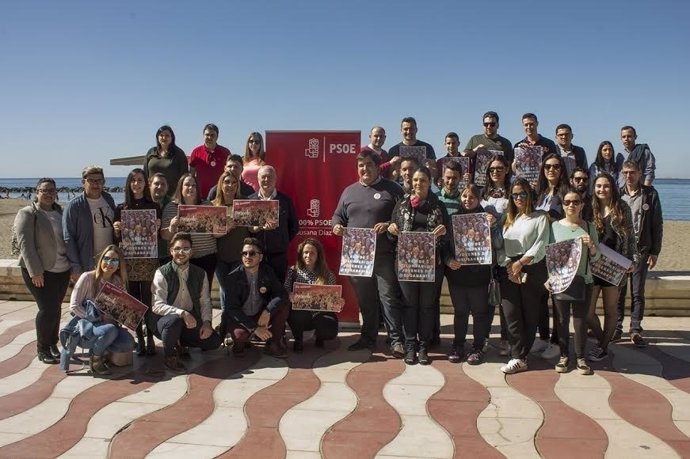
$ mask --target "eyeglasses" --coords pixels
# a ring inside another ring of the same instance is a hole
[[[261,252],[253,251],[244,251],[240,253],[243,257],[247,257],[250,258],[258,255]]]
[[[587,181],[587,177],[574,177],[571,179],[575,182],[583,182]]]
[[[92,179],[88,178],[84,180],[90,184],[95,185],[101,185],[105,183],[105,179]]]
[[[490,173],[495,172],[504,172],[505,170],[505,168],[503,167],[489,167],[488,169]]]
[[[486,127],[495,127],[496,125],[496,123],[494,122],[488,122],[483,123],[483,126]]]
[[[36,190],[44,194],[54,195],[57,194],[57,190],[53,188],[49,189],[40,189],[40,188]]]
[[[511,194],[513,200],[521,199],[522,200],[527,199],[528,195],[528,193],[524,191],[520,192]]]
[[[178,253],[187,254],[191,253],[192,249],[193,248],[187,247],[175,247],[172,249],[173,253],[180,254]]]
[[[583,202],[580,200],[565,200],[565,198],[562,202],[564,207],[567,207],[571,205],[579,205]]]
[[[104,256],[102,259],[102,262],[108,264],[119,265],[120,261],[120,259],[118,258],[112,258],[108,256]]]
[[[560,164],[550,164],[546,163],[548,164],[544,164],[544,169],[547,170],[552,170],[552,169],[556,170],[560,170],[561,167]]]

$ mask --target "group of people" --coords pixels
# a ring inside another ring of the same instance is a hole
[[[377,234],[372,276],[350,276],[362,318],[361,335],[349,350],[373,349],[382,319],[392,355],[410,364],[430,364],[429,349],[440,344],[440,298],[442,281],[445,276],[454,310],[454,337],[447,359],[477,364],[483,362],[496,306],[500,311],[501,353],[511,358],[501,371],[513,373],[527,369],[527,354],[540,350],[546,358],[560,357],[556,371],[568,370],[569,314],[574,317],[576,366],[581,373],[591,373],[584,347],[588,327],[599,341],[588,357],[595,360],[606,358],[608,343],[621,337],[626,285],[609,285],[592,276],[588,260],[597,258],[600,243],[635,261],[630,273],[633,300],[630,340],[643,346],[644,279],[661,250],[662,220],[660,201],[652,185],[655,160],[647,145],[637,145],[635,131],[630,125],[621,130],[624,150],[614,158],[612,143],[603,141],[590,168],[583,149],[572,144],[572,129],[564,124],[555,129],[558,145],[537,133],[538,120],[532,113],[522,116],[526,137],[515,145],[542,146],[541,171],[536,189],[523,177],[514,177],[514,146],[498,133],[499,115],[489,111],[482,117],[484,132],[470,138],[464,151],[459,150],[459,135],[450,132],[445,139],[447,156],[437,160],[433,146],[417,139],[417,122],[409,116],[401,121],[402,142],[384,151],[385,129],[375,126],[357,157],[358,181],[344,189],[332,220],[334,234],[341,237],[347,228],[373,228]],[[76,317],[89,322],[96,342],[90,349],[90,366],[95,375],[109,373],[107,354],[135,349],[140,356],[156,353],[154,336],[162,340],[165,367],[182,373],[189,346],[215,350],[229,335],[234,356],[242,356],[254,338],[266,342],[265,352],[279,358],[287,357],[286,323],[294,336],[293,351],[303,351],[303,332],[314,329],[317,347],[338,334],[338,315],[329,311],[290,310],[290,293],[295,283],[336,284],[319,239],[306,239],[299,244],[295,265],[288,268],[288,246],[300,230],[293,199],[276,189],[277,172],[268,164],[262,136],[255,131],[248,136],[244,156],[235,155],[217,143],[219,128],[210,123],[203,128],[203,143],[188,156],[176,145],[173,129],[163,125],[156,133],[156,146],[149,150],[142,168],[133,169],[127,177],[124,202],[116,206],[111,196],[103,190],[105,178],[101,167],[86,167],[81,175],[84,191],[62,208],[57,204],[55,180],[39,179],[36,201],[19,212],[15,221],[23,276],[39,307],[36,319],[38,358],[45,363],[57,363],[60,304],[70,281],[75,282],[69,306]],[[554,299],[549,327],[549,287],[544,258],[547,243],[577,237],[584,243],[577,274],[583,278],[583,292],[574,299]],[[491,230],[492,264],[460,264],[451,221],[452,215],[486,213]],[[136,333],[137,339],[107,316],[94,318],[88,313],[104,281],[118,286],[150,307]],[[433,278],[425,282],[397,279],[396,264],[398,240],[403,232],[433,233]],[[158,244],[157,258],[126,258],[122,251],[122,210],[155,209]],[[229,208],[226,234],[180,232],[179,205],[209,205]],[[279,217],[260,226],[237,226],[230,212],[235,199],[277,200]],[[220,323],[212,327],[210,289],[214,276],[219,282],[222,314]],[[605,312],[603,329],[594,311],[599,291],[603,297]],[[489,285],[498,280],[502,301],[489,302]],[[475,157],[493,152],[485,170],[476,170]],[[464,349],[470,313],[474,324],[471,350]],[[413,156],[405,156],[406,147],[417,147]],[[483,175],[483,188],[474,184]],[[422,147],[427,160],[418,159]]]

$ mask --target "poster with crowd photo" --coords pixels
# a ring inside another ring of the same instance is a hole
[[[239,200],[235,199],[233,203],[232,211],[234,223],[238,226],[254,227],[252,226],[262,227],[268,222],[278,222],[279,218],[279,200]]]
[[[223,234],[227,234],[227,212],[225,206],[187,205],[179,205],[177,210],[178,224],[178,231],[192,233],[202,233]]]
[[[97,295],[95,299],[96,306],[101,312],[110,316],[119,323],[134,332],[147,311],[148,307],[129,294],[125,291],[110,283],[106,282]]]
[[[425,165],[427,158],[426,146],[415,146],[401,145],[399,149],[399,153],[401,158],[415,158],[420,165]]]
[[[342,285],[323,285],[299,283],[294,283],[293,287],[293,291],[290,296],[292,306],[292,310],[305,310],[310,311],[333,312],[337,313],[341,311],[344,305],[344,300],[342,297]]]
[[[566,290],[572,282],[576,274],[581,256],[582,252],[582,243],[581,238],[569,240],[553,243],[546,246],[546,263],[548,276],[551,287],[551,293],[560,293]]]
[[[464,265],[492,265],[491,229],[488,217],[489,213],[476,213],[474,214],[457,214],[452,216],[453,237],[454,241],[456,260]]]
[[[522,144],[514,149],[514,160],[516,175],[516,177],[521,177],[525,179],[529,182],[533,189],[537,189],[538,181],[541,168],[541,164],[543,152],[543,147],[538,145],[532,146]]]
[[[599,244],[598,249],[601,255],[599,259],[590,263],[592,274],[614,285],[620,286],[625,278],[627,270],[632,266],[633,262],[604,244]]]
[[[342,245],[339,275],[366,277],[372,276],[373,272],[376,248],[377,235],[373,228],[355,228],[345,227],[342,239]]]
[[[486,185],[486,171],[490,164],[492,158],[497,155],[504,156],[504,152],[501,150],[482,150],[477,151],[475,161],[474,182],[477,186],[482,187]]]
[[[146,209],[142,210],[122,210],[121,215],[121,238],[120,247],[125,258],[158,258],[158,232],[157,213],[155,209]]]
[[[435,251],[435,236],[429,232],[401,232],[398,238],[396,262],[398,281],[422,282],[435,282]]]

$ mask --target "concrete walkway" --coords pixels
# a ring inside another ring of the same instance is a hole
[[[492,349],[483,365],[450,364],[443,354],[433,354],[432,366],[408,366],[383,352],[348,352],[345,348],[357,338],[346,333],[320,350],[307,340],[304,353],[281,360],[267,357],[255,346],[242,360],[226,354],[225,350],[201,353],[193,349],[187,376],[163,372],[161,348],[155,357],[135,358],[133,367],[119,369],[111,379],[92,378],[85,369],[66,377],[56,365],[45,365],[35,358],[34,304],[29,302],[0,301],[0,458],[87,457],[152,457],[181,458],[244,457],[267,458],[326,458],[577,457],[690,457],[690,318],[645,318],[644,325],[650,346],[641,350],[624,341],[611,345],[609,359],[593,364],[595,375],[555,374],[553,363],[534,356],[529,362],[530,371],[506,377],[499,369],[506,359]],[[451,316],[443,315],[443,353],[451,344]]]

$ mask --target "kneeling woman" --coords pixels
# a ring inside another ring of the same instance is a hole
[[[109,352],[131,352],[134,347],[134,340],[130,333],[116,322],[106,317],[95,317],[89,314],[88,302],[94,302],[102,286],[108,282],[124,290],[127,286],[127,275],[124,266],[124,259],[120,250],[116,245],[108,245],[98,258],[95,270],[83,273],[77,281],[72,291],[70,302],[70,309],[74,315],[92,322],[92,330],[94,341],[91,349],[90,368],[94,375],[106,375],[111,373],[105,363],[104,353]]]
[[[317,239],[306,239],[298,245],[296,264],[289,268],[284,286],[288,292],[292,292],[295,283],[334,285],[336,281],[334,275],[327,267],[323,247]],[[303,352],[303,331],[315,330],[315,346],[324,347],[324,341],[336,338],[338,331],[338,320],[335,312],[323,312],[307,310],[291,310],[288,321],[294,337],[294,352]]]

